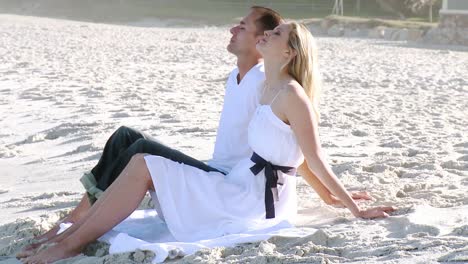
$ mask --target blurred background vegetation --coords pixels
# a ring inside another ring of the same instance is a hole
[[[322,18],[331,14],[336,0],[292,0],[288,1],[280,0],[257,1],[243,0],[0,0],[0,13],[7,13],[64,18],[100,22],[127,22],[142,19],[176,19],[187,20],[203,24],[230,24],[236,19],[245,15],[249,7],[253,5],[260,5],[270,7],[278,11],[286,18],[299,19]],[[431,12],[436,23],[442,0],[343,0],[343,15],[349,17],[376,18],[421,21],[429,21]]]

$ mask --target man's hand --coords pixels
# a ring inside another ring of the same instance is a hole
[[[359,201],[373,200],[373,198],[368,192],[364,191],[359,191],[361,192],[350,192],[350,195],[354,201]],[[328,203],[326,204],[339,208],[345,208],[345,205],[342,203],[343,202],[333,195],[330,195],[331,201]]]

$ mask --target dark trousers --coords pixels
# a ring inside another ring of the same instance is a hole
[[[167,146],[145,134],[134,129],[122,126],[113,133],[111,137],[107,141],[101,157],[97,164],[91,171],[96,181],[96,187],[101,190],[104,191],[112,184],[135,154],[141,153],[145,153],[164,157],[174,161],[182,163],[207,171],[219,171],[211,167],[206,164],[183,153]]]

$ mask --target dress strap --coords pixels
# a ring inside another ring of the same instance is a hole
[[[283,89],[280,89],[270,103],[270,107],[276,99]]]

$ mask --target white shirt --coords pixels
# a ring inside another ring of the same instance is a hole
[[[224,172],[228,172],[242,159],[247,157],[251,151],[248,142],[248,125],[259,103],[261,89],[265,80],[264,66],[262,61],[250,69],[243,78],[240,83],[237,82],[238,68],[234,69],[230,74],[226,84],[226,88],[223,107],[219,123],[214,150],[212,158],[207,164]]]

